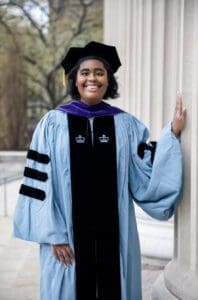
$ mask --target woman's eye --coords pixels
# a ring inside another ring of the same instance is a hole
[[[96,75],[99,76],[103,76],[104,74],[104,72],[100,71],[96,72]]]
[[[84,76],[88,76],[89,74],[89,72],[85,71],[81,72],[81,75]]]

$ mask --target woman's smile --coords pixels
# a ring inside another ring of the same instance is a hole
[[[100,84],[93,84],[87,83],[89,84],[85,84],[84,87],[88,90],[86,91],[93,92],[97,92],[98,89],[102,87],[102,85]]]

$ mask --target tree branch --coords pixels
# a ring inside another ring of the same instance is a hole
[[[22,55],[22,56],[26,62],[30,63],[32,65],[37,67],[40,72],[41,72],[42,76],[46,77],[46,74],[44,70],[38,63],[38,62],[31,57],[25,54]]]
[[[47,41],[42,31],[37,24],[33,19],[30,14],[26,11],[22,4],[21,4],[17,1],[11,0],[5,4],[2,5],[6,6],[4,5],[10,6],[14,6],[19,8],[22,12],[25,17],[29,20],[33,27],[37,30],[42,42],[46,45],[47,45]]]
[[[18,52],[20,53],[20,48],[16,38],[15,34],[7,23],[2,19],[0,19],[0,24],[2,24],[2,25],[10,36],[11,36],[13,42]]]
[[[46,88],[44,82],[43,81],[36,78],[32,75],[29,73],[22,70],[21,69],[21,74],[27,77],[28,78],[30,78],[32,82],[33,82],[40,86],[40,87],[45,89]]]
[[[73,40],[84,31],[83,26],[84,21],[87,15],[87,7],[90,6],[86,4],[86,5],[82,2],[84,1],[81,1],[79,2],[83,4],[81,4],[83,9],[77,28],[74,33],[71,37],[67,43],[66,48],[65,46],[64,52],[62,56],[62,59],[69,48]],[[48,75],[48,76],[52,76],[50,75],[55,71],[57,71],[60,67],[60,63],[57,63]]]
[[[44,6],[40,5],[40,3],[38,1],[32,0],[31,1],[34,5],[39,7],[39,8],[42,12],[43,13],[48,17],[49,17],[49,15],[43,7]]]

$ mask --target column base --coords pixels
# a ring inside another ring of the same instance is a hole
[[[186,269],[182,268],[176,260],[172,260],[166,267],[163,273],[159,277],[156,281],[152,289],[152,300],[179,300],[177,299],[184,300],[198,300],[198,278],[196,274]]]
[[[171,294],[167,288],[165,284],[164,275],[164,273],[162,273],[157,279],[152,288],[151,295],[151,299],[154,300],[178,300],[178,298]]]

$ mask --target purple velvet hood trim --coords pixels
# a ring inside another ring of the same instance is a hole
[[[84,103],[79,100],[72,100],[72,101],[66,104],[61,105],[56,108],[57,109],[64,112],[75,115],[87,117],[109,116],[124,112],[124,111],[116,107],[110,105],[102,101],[101,103],[93,105],[88,105]]]

